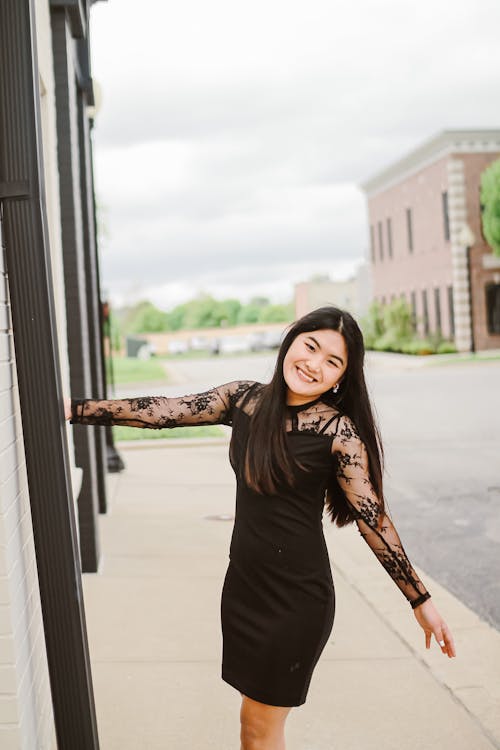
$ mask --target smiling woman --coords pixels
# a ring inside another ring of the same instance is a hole
[[[284,379],[291,385],[287,402],[292,405],[297,405],[306,401],[313,397],[331,389],[338,388],[347,366],[347,347],[341,331],[324,330],[311,333],[299,334],[289,348],[284,360],[283,367]]]
[[[230,547],[230,561],[222,589],[221,616],[223,639],[222,678],[241,693],[241,750],[284,750],[284,725],[291,707],[305,703],[313,672],[333,627],[335,611],[335,589],[322,524],[325,509],[339,527],[355,521],[362,536],[410,604],[424,632],[427,649],[433,635],[448,658],[456,655],[451,633],[430,600],[430,594],[408,560],[396,530],[385,510],[382,483],[382,449],[363,377],[364,348],[361,331],[349,313],[326,306],[303,317],[290,327],[279,351],[274,375],[268,385],[245,380],[227,383],[202,393],[176,398],[151,397],[109,401],[75,400],[67,404],[67,416],[82,424],[121,424],[139,427],[162,428],[223,423],[233,427],[229,456],[237,479],[236,513]]]

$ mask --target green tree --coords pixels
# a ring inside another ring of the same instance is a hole
[[[381,336],[374,341],[373,348],[377,350],[398,352],[402,350],[402,346],[412,339],[413,335],[413,331],[412,310],[406,301],[402,299],[395,299],[388,305],[382,308],[383,324],[383,332]]]
[[[271,305],[266,297],[254,297],[249,304],[244,305],[238,300],[233,298],[218,300],[207,294],[200,294],[199,296],[185,303],[178,305],[169,312],[163,312],[148,301],[143,301],[131,308],[120,310],[120,321],[122,329],[125,333],[139,333],[226,326],[232,326],[243,323],[274,322],[288,322],[293,319],[293,305]]]
[[[184,323],[186,314],[186,305],[182,304],[177,306],[172,310],[166,314],[166,320],[167,330],[171,331],[175,331],[180,330],[185,327]]]
[[[177,306],[167,314],[167,322],[168,330],[192,329],[211,327],[217,327],[221,325],[236,325],[241,307],[241,303],[235,299],[228,299],[220,302],[209,295],[200,295],[196,298]]]
[[[395,299],[389,305],[383,306],[375,300],[370,307],[368,314],[361,322],[366,349],[372,349],[390,351],[401,351],[401,347],[414,337],[414,326],[411,308],[404,299]]]
[[[246,324],[255,323],[259,322],[262,308],[261,306],[250,303],[249,304],[243,305],[240,310],[238,316],[238,324]]]
[[[269,305],[262,309],[259,322],[267,322],[271,323],[278,322],[289,322],[293,319],[294,313],[294,305],[291,303],[286,305],[282,304]]]
[[[141,333],[160,332],[166,330],[167,326],[167,314],[159,309],[149,301],[142,301],[130,310],[124,324],[124,329],[126,333]]]
[[[360,322],[360,326],[362,330],[365,346],[368,349],[372,349],[375,343],[375,341],[381,337],[385,331],[384,314],[384,308],[379,302],[373,301],[368,310],[367,315],[362,318]]]
[[[395,299],[388,306],[383,309],[384,327],[386,332],[389,330],[396,341],[405,341],[412,338],[414,332],[412,309],[404,299]]]
[[[122,346],[122,340],[121,325],[118,317],[113,310],[110,310],[109,315],[109,320],[107,329],[106,329],[109,334],[110,338],[111,351],[119,351]]]
[[[500,159],[494,162],[482,173],[481,178],[480,197],[482,208],[482,224],[484,236],[495,254],[500,256]]]
[[[185,304],[186,312],[183,327],[191,329],[214,327],[220,326],[221,322],[226,319],[227,313],[224,304],[209,295],[200,295],[200,296]]]
[[[242,305],[240,301],[236,299],[228,299],[221,302],[223,307],[225,316],[224,320],[228,326],[233,326],[237,324],[238,318],[239,313],[242,307]]]

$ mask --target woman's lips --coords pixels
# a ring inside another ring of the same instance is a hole
[[[296,368],[299,378],[304,382],[309,384],[315,382],[314,378],[308,375],[298,366],[296,366]]]

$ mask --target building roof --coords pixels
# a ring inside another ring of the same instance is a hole
[[[373,194],[388,187],[393,183],[398,182],[412,173],[426,166],[451,153],[500,152],[500,129],[471,129],[469,130],[445,130],[426,141],[418,147],[367,180],[361,184],[361,188],[369,195]]]

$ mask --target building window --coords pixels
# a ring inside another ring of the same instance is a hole
[[[392,234],[392,230],[391,219],[387,218],[386,222],[387,234],[387,243],[389,259],[393,257]]]
[[[411,254],[413,251],[413,238],[412,217],[412,213],[411,208],[406,208],[406,212],[407,234],[408,248]]]
[[[428,303],[427,290],[422,290],[422,307],[423,315],[424,335],[428,336],[430,332],[429,319],[428,307]]]
[[[446,241],[450,241],[450,227],[449,223],[448,200],[448,192],[446,191],[442,193],[442,208],[443,212],[444,232],[444,236]]]
[[[488,333],[493,334],[500,334],[500,284],[490,283],[485,286],[487,313],[487,321]]]
[[[382,222],[378,222],[378,232],[379,246],[379,250],[380,260],[383,260],[384,254],[383,241],[383,237]]]
[[[440,289],[435,287],[434,292],[435,313],[436,327],[436,333],[437,331],[440,335],[442,331],[441,309],[440,294]]]
[[[412,319],[413,329],[416,330],[417,324],[417,319],[416,298],[416,292],[412,290],[410,297],[411,301]]]
[[[455,337],[455,323],[454,312],[453,291],[453,287],[449,285],[447,289],[448,297],[448,304],[449,324],[449,328],[451,337]]]
[[[370,227],[370,240],[371,258],[373,263],[375,263],[375,247],[374,228],[372,224]]]

